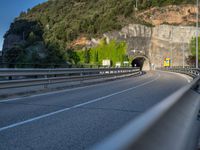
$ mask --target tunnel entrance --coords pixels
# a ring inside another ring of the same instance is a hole
[[[142,57],[138,57],[134,59],[133,58],[132,64],[131,62],[132,67],[139,67],[141,71],[142,70],[150,70],[150,64],[149,60],[145,59],[147,58]]]
[[[141,70],[142,70],[144,63],[145,59],[143,58],[137,58],[133,60],[132,63],[132,67],[139,67],[140,69]]]

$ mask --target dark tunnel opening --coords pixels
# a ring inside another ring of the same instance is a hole
[[[139,67],[140,69],[141,70],[142,70],[144,65],[145,59],[145,58],[140,57],[135,59],[132,61],[132,67]]]

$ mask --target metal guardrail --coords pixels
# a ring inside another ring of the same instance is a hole
[[[137,68],[101,68],[97,69],[85,68],[72,68],[68,69],[64,68],[59,68],[61,69],[0,69],[0,89],[7,88],[20,87],[36,85],[45,85],[57,83],[61,82],[76,81],[80,81],[98,78],[105,77],[119,76],[127,74],[136,74],[140,72],[141,71]]]
[[[174,67],[170,68],[158,68],[158,70],[161,70],[175,72],[185,74],[190,76],[194,78],[198,77],[200,74],[200,69],[193,68],[189,67],[183,67],[185,68],[181,67]]]
[[[198,149],[197,145],[200,132],[200,77],[197,75],[193,82],[179,90],[155,106],[151,109],[134,120],[118,132],[111,136],[101,143],[96,145],[91,149],[98,150],[160,150],[193,150]],[[194,74],[196,75],[199,70],[189,69],[184,71],[179,68],[180,73],[188,73],[193,76]],[[172,71],[176,71],[179,69],[169,70]],[[193,71],[198,71],[194,73]]]
[[[99,64],[83,64],[85,63],[77,64],[72,64],[68,62],[64,63],[37,63],[39,62],[31,63],[16,63],[4,62],[0,62],[0,68],[22,68],[20,69],[25,68],[49,68],[53,69],[62,68],[97,68],[106,67]],[[125,67],[129,67],[127,66],[122,66]]]

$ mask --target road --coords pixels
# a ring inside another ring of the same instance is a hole
[[[0,101],[0,150],[62,150],[71,149],[69,150],[85,149],[100,141],[116,131],[128,123],[128,122],[158,103],[172,93],[188,83],[187,77],[172,73],[154,72],[150,72],[140,77],[132,77],[120,80],[117,80],[99,84],[56,92],[43,94],[27,97]]]

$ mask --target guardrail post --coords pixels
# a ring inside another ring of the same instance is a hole
[[[84,76],[85,70],[84,67],[81,71],[80,75],[81,77],[81,83],[85,82],[84,81]]]
[[[9,80],[12,80],[12,76],[9,76]]]
[[[48,80],[47,83],[44,83],[44,88],[47,89],[48,87]],[[45,75],[45,79],[48,79],[47,76],[48,75]]]
[[[47,83],[44,84],[44,88],[47,89],[49,84],[50,84],[50,79],[48,79],[48,75],[45,75],[45,79],[47,79]],[[48,72],[50,73],[51,71],[49,68]]]

